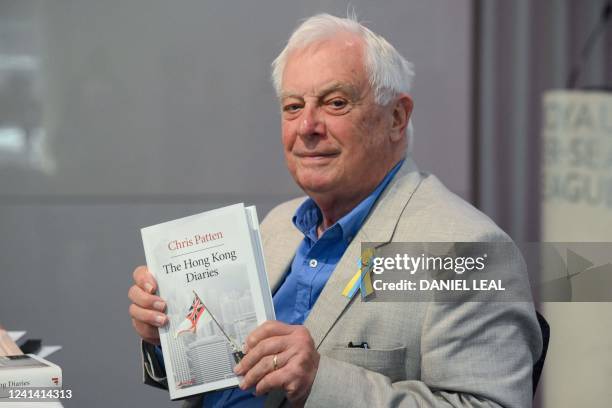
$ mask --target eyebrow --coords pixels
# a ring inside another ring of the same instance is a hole
[[[320,90],[315,96],[318,98],[337,91],[342,91],[346,93],[353,98],[357,98],[356,97],[358,93],[356,87],[352,85],[345,83],[339,82],[335,82]],[[297,93],[289,92],[281,92],[281,100],[288,98],[300,98],[303,96]]]

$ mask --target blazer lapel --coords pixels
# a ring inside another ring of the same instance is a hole
[[[413,160],[409,155],[395,177],[386,188],[372,210],[368,218],[345,252],[328,281],[304,324],[308,328],[317,349],[333,325],[352,299],[341,295],[342,289],[357,270],[361,252],[361,242],[371,242],[386,243],[391,240],[398,221],[408,202],[421,181],[421,177]],[[274,242],[284,242],[283,248],[274,248],[271,243],[264,242],[264,250],[267,256],[266,266],[271,288],[273,293],[277,289],[289,267],[303,236],[296,228],[279,239],[275,237]],[[282,390],[275,390],[268,394],[265,403],[265,408],[276,408],[286,403],[285,394]]]
[[[289,268],[290,264],[294,257],[298,247],[304,236],[295,228],[290,228],[280,234],[283,236],[275,236],[274,239],[269,239],[263,242],[263,247],[265,255],[265,261],[269,284],[272,293],[274,293],[282,281]]]
[[[342,295],[342,290],[351,278],[357,271],[361,253],[361,242],[368,242],[387,243],[392,239],[397,223],[401,215],[421,180],[421,176],[412,159],[409,155],[396,175],[383,192],[364,224],[347,249],[339,262],[306,320],[305,325],[309,330],[317,349],[335,322],[352,299]]]

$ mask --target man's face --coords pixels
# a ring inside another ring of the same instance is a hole
[[[298,185],[308,194],[315,197],[319,194],[341,199],[350,198],[372,190],[390,168],[389,162],[393,154],[390,135],[393,118],[390,109],[378,106],[374,101],[374,93],[370,86],[364,64],[363,40],[349,33],[336,36],[290,53],[283,73],[281,102],[282,112],[282,139],[285,157],[289,170]]]

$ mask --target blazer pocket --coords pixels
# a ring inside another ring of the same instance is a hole
[[[404,347],[389,349],[375,349],[353,348],[335,347],[322,353],[331,358],[359,366],[369,370],[377,372],[390,378],[392,382],[398,381],[406,379],[405,367],[406,361],[406,348]]]

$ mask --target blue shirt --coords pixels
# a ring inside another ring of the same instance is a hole
[[[292,262],[290,270],[273,296],[273,300],[277,320],[289,324],[303,324],[340,259],[363,224],[377,199],[401,166],[403,159],[391,170],[373,192],[348,213],[317,237],[317,227],[322,221],[321,212],[313,200],[309,198],[298,208],[293,218],[294,225],[305,235],[299,247]],[[204,400],[204,407],[211,408],[229,407],[236,408],[246,408],[263,407],[265,396],[256,397],[250,392],[242,391],[238,387],[206,394]]]

